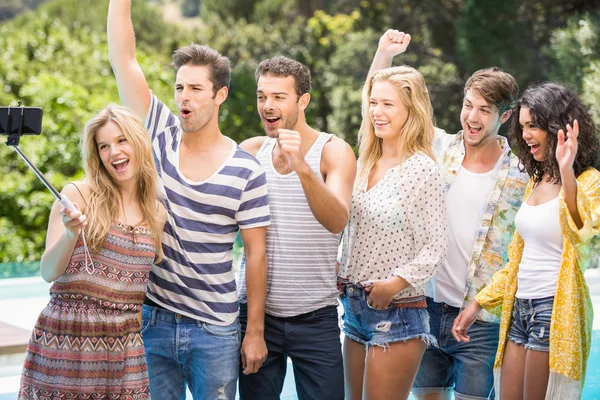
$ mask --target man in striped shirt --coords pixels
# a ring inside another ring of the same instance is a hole
[[[267,356],[263,332],[266,289],[266,264],[265,247],[266,227],[270,222],[265,173],[256,159],[244,151],[232,140],[222,135],[218,126],[219,107],[227,97],[231,71],[229,60],[207,46],[191,45],[177,50],[172,57],[176,69],[175,98],[179,114],[178,118],[151,93],[135,54],[135,40],[130,14],[130,0],[111,0],[108,15],[108,36],[110,61],[116,77],[122,102],[144,120],[151,136],[161,192],[169,214],[162,237],[164,260],[153,268],[142,313],[142,331],[149,371],[151,396],[157,399],[184,399],[186,383],[196,399],[234,399],[241,351],[242,369],[245,374],[255,373]],[[240,347],[240,333],[236,284],[232,264],[232,248],[239,229],[245,249],[248,302],[246,334]]]
[[[240,393],[242,399],[278,399],[282,390],[288,357],[292,360],[297,391],[300,399],[335,400],[344,398],[344,377],[337,309],[336,270],[335,266],[340,233],[348,221],[353,183],[356,173],[356,161],[354,153],[347,143],[331,134],[316,131],[307,124],[304,114],[310,100],[311,79],[309,70],[299,62],[280,56],[263,61],[257,69],[257,108],[267,136],[251,138],[240,145],[258,158],[267,175],[272,223],[267,230],[268,284],[265,323],[265,338],[269,352],[265,362],[257,374],[240,375]],[[240,320],[246,335],[250,332],[249,280],[240,285]],[[242,260],[242,271],[250,266],[249,260]]]

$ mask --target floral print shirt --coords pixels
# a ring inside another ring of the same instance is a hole
[[[584,273],[590,261],[594,240],[600,239],[600,172],[593,168],[589,168],[577,178],[577,208],[583,225],[581,229],[577,228],[565,203],[563,189],[559,194],[559,212],[560,224],[563,234],[563,248],[559,276],[551,318],[550,335],[549,363],[551,376],[547,393],[561,393],[551,398],[570,399],[578,399],[584,382],[586,362],[590,352],[593,317],[593,310],[588,287],[584,277]],[[494,275],[490,284],[477,295],[476,299],[480,305],[488,310],[501,315],[499,343],[494,367],[498,372],[501,366],[511,321],[518,283],[517,276],[524,245],[523,240],[516,231],[509,250],[510,260],[505,268]],[[532,180],[527,187],[526,197],[531,192],[533,185]]]
[[[508,260],[507,251],[514,232],[514,218],[523,200],[524,194],[528,179],[528,174],[520,171],[518,158],[512,153],[506,138],[498,135],[498,142],[503,151],[500,159],[501,164],[496,173],[494,186],[489,201],[481,213],[482,217],[479,231],[476,236],[468,268],[463,307],[467,306],[470,301],[489,283],[494,273],[501,269]],[[462,131],[452,136],[437,127],[433,149],[448,190],[458,173],[465,156],[465,148]],[[489,322],[500,322],[498,317],[483,310],[479,315],[478,319]]]

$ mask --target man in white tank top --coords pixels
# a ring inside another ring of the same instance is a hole
[[[497,135],[501,125],[509,119],[518,94],[518,87],[513,77],[496,67],[475,72],[466,83],[460,118],[463,130],[453,136],[437,128],[433,149],[441,172],[447,184],[449,251],[447,260],[426,287],[431,332],[437,339],[439,347],[428,349],[424,355],[412,391],[418,399],[437,400],[451,398],[453,392],[455,399],[482,399],[493,398],[493,364],[498,342],[499,318],[483,311],[469,330],[471,342],[459,343],[452,337],[451,330],[455,317],[491,279],[492,275],[507,262],[507,250],[514,231],[514,219],[522,201],[528,177],[519,170],[517,157],[513,154],[505,138]],[[389,67],[394,56],[406,51],[411,36],[398,31],[388,30],[381,38],[370,72]]]
[[[326,133],[316,131],[306,123],[305,112],[310,100],[310,72],[303,64],[285,57],[279,56],[261,62],[256,72],[257,86],[257,108],[265,129],[266,136],[251,138],[242,143],[241,147],[257,158],[267,174],[271,215],[271,224],[267,231],[268,282],[264,335],[268,350],[268,357],[257,373],[249,375],[240,374],[240,399],[279,399],[286,371],[288,357],[292,360],[298,396],[302,399],[315,399],[342,400],[344,396],[344,378],[337,310],[336,259],[339,235],[348,221],[352,190],[356,172],[356,159],[351,147],[344,141]],[[242,331],[246,334],[245,318],[246,286],[243,280],[240,286],[240,299]],[[241,277],[246,264],[243,259]]]

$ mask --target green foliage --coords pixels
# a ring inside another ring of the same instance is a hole
[[[600,124],[600,12],[583,0],[488,1],[344,0],[177,0],[185,15],[200,15],[202,20],[193,31],[163,22],[162,0],[133,1],[132,18],[136,34],[138,60],[154,93],[173,109],[173,71],[170,65],[170,53],[189,42],[206,43],[232,59],[232,87],[220,113],[220,130],[238,142],[264,132],[256,111],[256,86],[254,71],[262,59],[283,54],[306,64],[312,73],[314,83],[306,119],[315,128],[335,133],[355,146],[360,120],[361,89],[379,38],[386,28],[397,28],[411,33],[412,41],[408,51],[393,62],[415,66],[425,76],[438,125],[451,133],[460,129],[459,115],[464,81],[476,69],[497,65],[513,73],[523,89],[531,81],[554,79],[564,81],[576,88]],[[83,176],[78,144],[81,129],[88,118],[108,103],[119,101],[115,81],[108,61],[105,26],[108,2],[91,0],[53,0],[0,25],[0,105],[16,104],[19,98],[27,105],[43,107],[44,111],[43,132],[39,137],[25,137],[21,147],[58,188]],[[12,150],[2,146],[0,152],[0,262],[37,260],[43,250],[48,213],[53,199]],[[0,7],[0,20],[3,10],[24,10],[41,0],[9,0]]]
[[[546,51],[554,56],[555,61],[555,65],[552,71],[553,78],[575,87],[582,87],[584,78],[589,74],[589,70],[593,62],[599,60],[600,45],[599,41],[600,29],[600,19],[587,15],[582,18],[575,16],[569,20],[567,26],[561,29],[556,30],[551,36],[549,45]]]
[[[592,61],[585,68],[586,73],[582,78],[582,100],[590,107],[590,111],[596,123],[597,128],[600,129],[600,59]]]
[[[565,83],[573,87],[580,95],[583,102],[588,106],[596,124],[596,128],[600,130],[600,15],[586,13],[582,16],[575,15],[570,18],[566,26],[553,32],[551,39],[546,51],[554,55],[555,59],[555,67],[552,71],[551,78]],[[598,254],[600,255],[600,239],[597,243]]]
[[[199,3],[200,13],[203,17],[207,14],[215,14],[224,20],[238,20],[240,19],[249,20],[253,12],[256,0],[246,0],[242,1],[236,0],[200,0]]]
[[[182,15],[186,17],[195,17],[199,15],[200,11],[200,0],[180,0],[181,8]]]
[[[80,133],[86,120],[110,102],[118,102],[118,95],[113,75],[108,61],[104,17],[99,24],[97,15],[106,15],[106,4],[89,0],[84,1],[64,0],[50,2],[42,6],[34,13],[26,13],[0,26],[0,46],[2,50],[0,67],[0,105],[15,105],[18,98],[26,105],[40,107],[44,110],[43,133],[38,137],[23,137],[20,147],[58,189],[70,181],[83,178],[78,146]],[[0,193],[0,262],[38,260],[43,249],[48,216],[53,198],[12,149],[2,145],[0,149],[0,185],[3,189]],[[168,55],[148,57],[143,49],[149,47],[149,43],[141,39],[139,58],[156,93],[167,99],[171,97],[171,73],[165,66],[169,64]],[[141,24],[160,26],[156,12],[149,9],[144,12],[137,11]],[[165,39],[158,40],[156,36],[149,36],[156,46],[165,47]],[[85,6],[91,13],[80,13]]]
[[[6,20],[13,18],[18,15],[24,12],[37,7],[41,3],[46,0],[4,0],[0,5],[0,22]]]

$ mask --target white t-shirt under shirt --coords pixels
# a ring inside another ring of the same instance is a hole
[[[464,300],[468,266],[471,259],[473,246],[479,230],[482,216],[481,214],[489,200],[495,181],[495,176],[498,165],[487,173],[474,173],[461,166],[458,173],[447,194],[449,247],[448,256],[434,277],[426,286],[426,294],[437,302],[443,302],[456,307],[462,307]]]
[[[518,286],[516,297],[522,299],[538,299],[555,295],[562,256],[562,241],[563,237],[559,219],[559,201],[557,197],[547,202],[536,206],[529,205],[524,201],[515,218],[515,225],[517,231],[524,241],[524,247],[518,273]]]

